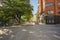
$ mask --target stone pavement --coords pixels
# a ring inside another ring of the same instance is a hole
[[[60,26],[58,25],[36,25],[32,26],[23,26],[17,27],[19,26],[15,27],[13,27],[1,28],[3,29],[7,30],[5,29],[10,30],[6,32],[6,34],[0,35],[0,40],[60,40]]]

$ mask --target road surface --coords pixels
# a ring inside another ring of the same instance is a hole
[[[12,27],[8,28],[10,27],[4,28],[1,29],[9,29],[11,31],[6,33],[7,34],[1,35],[0,36],[0,40],[60,40],[60,29],[59,25],[36,25],[32,26],[22,26]]]

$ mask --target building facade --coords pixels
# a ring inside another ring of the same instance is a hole
[[[45,0],[39,0],[38,3],[39,5],[38,6],[40,15],[44,10],[45,12]]]
[[[45,12],[46,13],[49,15],[60,15],[60,0],[39,0],[39,13]]]
[[[49,15],[51,16],[52,15],[60,16],[60,0],[46,0],[45,3],[45,12]]]
[[[43,12],[48,15],[47,16],[50,18],[48,20],[50,19],[51,20],[52,19],[56,20],[55,22],[60,22],[59,20],[60,20],[60,18],[59,17],[60,17],[60,0],[39,0],[39,3],[40,5],[39,5],[39,8],[40,10],[39,10],[40,12],[39,13],[41,13]],[[56,19],[52,18],[56,16]],[[59,17],[58,17],[59,16]],[[58,19],[57,18],[58,18]],[[56,20],[57,19],[57,20]]]

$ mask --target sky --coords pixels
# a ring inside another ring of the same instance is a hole
[[[32,10],[33,14],[35,14],[37,13],[38,5],[38,0],[30,0],[30,3],[33,7],[33,12]]]

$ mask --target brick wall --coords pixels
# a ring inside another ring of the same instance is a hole
[[[48,0],[42,1],[44,0],[39,0],[39,8],[40,10],[38,11],[43,12],[45,10],[45,13],[49,15],[59,15],[60,17],[60,13],[58,13],[58,10],[60,10],[60,5],[59,6],[58,3],[60,4],[59,2],[60,2],[60,0]],[[50,14],[48,14],[48,10],[49,11],[53,12]],[[43,4],[45,2],[45,9]],[[47,5],[47,7],[46,8],[46,3]],[[50,5],[52,6],[48,6],[48,5]],[[48,3],[53,3],[51,4]]]
[[[60,5],[58,5],[58,2],[60,2],[60,0],[45,0],[45,5],[49,3],[50,3],[54,4],[51,6],[45,7],[45,12],[48,13],[49,9],[50,10],[54,12],[51,14],[47,14],[49,15],[59,15],[60,16],[60,14],[58,12],[59,9],[60,11]]]

